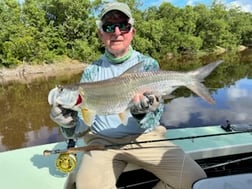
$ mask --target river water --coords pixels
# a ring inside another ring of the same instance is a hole
[[[187,89],[183,88],[176,90],[173,95],[176,96],[165,104],[165,112],[162,118],[162,123],[168,128],[191,127],[214,125],[225,124],[225,120],[229,120],[233,123],[252,123],[252,50],[247,50],[241,53],[231,54],[225,54],[219,57],[214,57],[202,59],[188,59],[177,62],[173,62],[163,61],[161,65],[162,69],[181,71],[191,70],[201,66],[205,63],[218,59],[223,59],[224,63],[219,66],[204,82],[209,89],[216,102],[213,106],[207,103]],[[47,102],[48,91],[58,84],[74,83],[79,81],[80,74],[69,77],[53,77],[42,80],[41,79],[28,84],[21,84],[15,83],[0,87],[0,152],[25,147],[55,142],[64,140],[59,132],[57,125],[49,119],[49,114],[50,108]]]

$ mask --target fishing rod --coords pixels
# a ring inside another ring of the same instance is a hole
[[[217,136],[230,135],[237,134],[248,133],[252,132],[252,131],[238,131],[236,132],[220,133],[214,134],[200,135],[194,136],[180,137],[163,139],[153,140],[149,140],[136,142],[132,142],[116,144],[112,144],[104,145],[100,144],[96,145],[90,145],[65,149],[44,150],[43,154],[44,156],[48,156],[54,154],[59,154],[57,158],[56,157],[55,165],[58,170],[64,173],[68,173],[74,170],[77,165],[77,152],[86,152],[94,150],[99,150],[116,149],[128,145],[133,145],[133,144],[137,145],[147,143],[159,142],[166,141],[185,140],[190,139],[192,140],[198,138],[210,137]],[[133,148],[128,148],[131,149]]]
[[[65,149],[45,150],[43,153],[44,156],[53,155],[51,154],[69,153],[73,153],[90,151],[95,150],[105,150],[113,148],[136,144],[136,145],[141,144],[148,143],[161,142],[166,141],[185,140],[189,140],[189,139],[193,140],[199,138],[212,137],[217,136],[221,136],[237,134],[248,133],[252,133],[252,131],[244,130],[246,131],[240,131],[224,133],[209,134],[205,135],[200,135],[183,137],[169,138],[165,139],[151,140],[142,141],[134,142],[123,143],[117,144],[99,145],[92,145],[79,147],[75,147],[67,149]]]

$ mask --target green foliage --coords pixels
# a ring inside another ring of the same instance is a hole
[[[19,4],[17,0],[0,0],[0,66],[10,66],[20,64],[24,61],[31,64],[48,63],[52,63],[62,57],[68,57],[82,61],[89,62],[94,60],[103,53],[104,48],[97,36],[97,30],[95,22],[102,6],[106,1],[98,0],[91,1],[87,0],[25,0],[23,4]],[[162,3],[159,7],[154,6],[144,10],[141,9],[142,0],[119,0],[128,4],[132,10],[135,21],[136,34],[133,43],[134,48],[146,54],[148,54],[156,58],[162,58],[169,54],[178,55],[186,53],[196,53],[200,51],[213,51],[217,47],[221,47],[230,50],[237,48],[238,45],[252,45],[252,17],[251,13],[242,12],[239,8],[228,9],[222,4],[215,0],[210,7],[200,4],[193,6],[187,6],[183,8],[178,8],[167,2]]]

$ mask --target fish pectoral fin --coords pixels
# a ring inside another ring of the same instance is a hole
[[[126,126],[128,122],[128,120],[129,110],[127,110],[118,114],[120,121],[121,119],[122,124]]]
[[[95,117],[96,113],[95,111],[92,111],[86,108],[82,108],[84,109],[81,109],[82,116],[84,121],[87,126],[91,126],[92,123]]]

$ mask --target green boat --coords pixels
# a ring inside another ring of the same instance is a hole
[[[232,189],[251,189],[252,183],[252,124],[231,124],[233,125],[219,126],[221,125],[199,127],[170,129],[166,132],[167,140],[171,140],[178,145],[188,154],[199,163],[202,168],[206,171],[208,178],[197,181],[192,187],[194,189],[207,189],[214,188],[223,189],[228,185],[232,186]],[[66,142],[60,142],[13,150],[0,153],[0,176],[1,180],[0,185],[1,188],[20,189],[37,188],[35,189],[62,189],[66,181],[68,174],[62,172],[57,169],[55,163],[59,156],[57,149],[66,149]],[[129,164],[118,180],[117,187],[121,189],[125,188],[138,189],[144,188],[145,189],[151,188],[158,180],[155,176],[138,167]],[[57,153],[49,156],[44,156],[43,153],[45,149],[52,149]],[[78,161],[84,153],[78,152],[76,156],[78,167]],[[79,140],[76,146],[84,146],[83,140]]]

